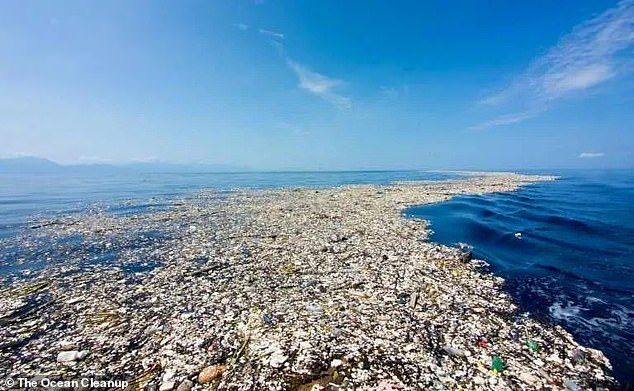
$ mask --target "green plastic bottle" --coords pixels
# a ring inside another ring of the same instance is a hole
[[[504,362],[501,357],[495,355],[492,359],[491,368],[495,373],[499,373],[503,371],[504,367]]]

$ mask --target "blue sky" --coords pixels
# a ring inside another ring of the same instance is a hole
[[[222,163],[258,169],[510,169],[529,168],[634,167],[634,1],[436,1],[228,1],[75,1],[3,1],[0,6],[0,156],[36,155],[64,163],[152,161]]]

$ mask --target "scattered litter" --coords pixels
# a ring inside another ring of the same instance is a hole
[[[502,358],[498,356],[493,356],[491,364],[491,368],[494,373],[501,373],[504,369],[505,367],[504,362]]]
[[[540,346],[538,342],[534,340],[530,339],[529,339],[526,344],[529,349],[533,352],[537,352],[540,350]]]
[[[477,343],[476,343],[478,347],[482,348],[486,348],[485,349],[489,347],[489,343],[487,339],[484,337],[480,337],[479,339],[478,337]]]
[[[392,380],[388,380],[384,379],[380,380],[377,386],[376,391],[399,391],[403,389],[402,385]]]
[[[215,380],[221,376],[226,369],[226,365],[215,365],[204,368],[199,374],[198,377],[198,382],[201,384],[206,384],[211,382]]]
[[[269,326],[271,326],[271,327],[275,325],[275,323],[271,315],[267,314],[268,313],[263,313],[261,317],[264,322],[265,323]]]
[[[550,178],[515,175],[492,175],[451,181],[394,184],[390,186],[346,186],[328,189],[289,189],[224,193],[202,192],[151,213],[118,215],[100,209],[38,222],[12,240],[0,238],[0,248],[15,248],[44,262],[38,269],[25,254],[10,261],[33,272],[0,277],[0,372],[63,374],[68,378],[103,374],[130,381],[133,388],[188,391],[200,386],[224,389],[308,389],[308,384],[326,389],[472,389],[488,386],[497,389],[533,389],[535,380],[546,387],[559,387],[570,377],[580,389],[612,388],[614,381],[603,367],[610,364],[600,352],[579,347],[567,332],[529,317],[517,317],[517,307],[503,291],[503,279],[487,273],[483,261],[472,259],[467,247],[448,247],[429,242],[426,223],[401,217],[403,206],[443,201],[456,194],[512,191],[524,184]],[[494,353],[490,366],[498,375],[487,378],[473,366]],[[540,348],[528,355],[521,336],[539,335]],[[549,360],[553,352],[565,352],[567,360]],[[585,360],[575,349],[581,349],[593,358]],[[0,265],[10,262],[0,254]],[[538,360],[548,364],[533,369]]]

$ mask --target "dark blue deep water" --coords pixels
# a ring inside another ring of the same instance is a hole
[[[603,350],[612,361],[616,374],[621,380],[634,381],[634,171],[565,171],[552,173],[561,176],[559,180],[531,185],[516,192],[481,195],[461,196],[444,203],[407,209],[406,215],[430,220],[433,233],[431,240],[452,245],[460,242],[473,246],[475,257],[487,260],[493,272],[506,278],[508,291],[517,299],[522,309],[550,322],[562,325],[574,334],[582,344]]]

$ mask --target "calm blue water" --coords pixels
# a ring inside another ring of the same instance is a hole
[[[561,176],[561,180],[531,185],[516,192],[479,196],[461,196],[444,203],[407,209],[406,215],[431,220],[432,240],[447,244],[466,243],[474,247],[474,256],[489,261],[493,272],[507,278],[507,288],[518,300],[522,308],[548,321],[563,325],[584,344],[603,350],[611,358],[617,376],[624,380],[634,381],[634,171],[566,171],[553,173]]]

